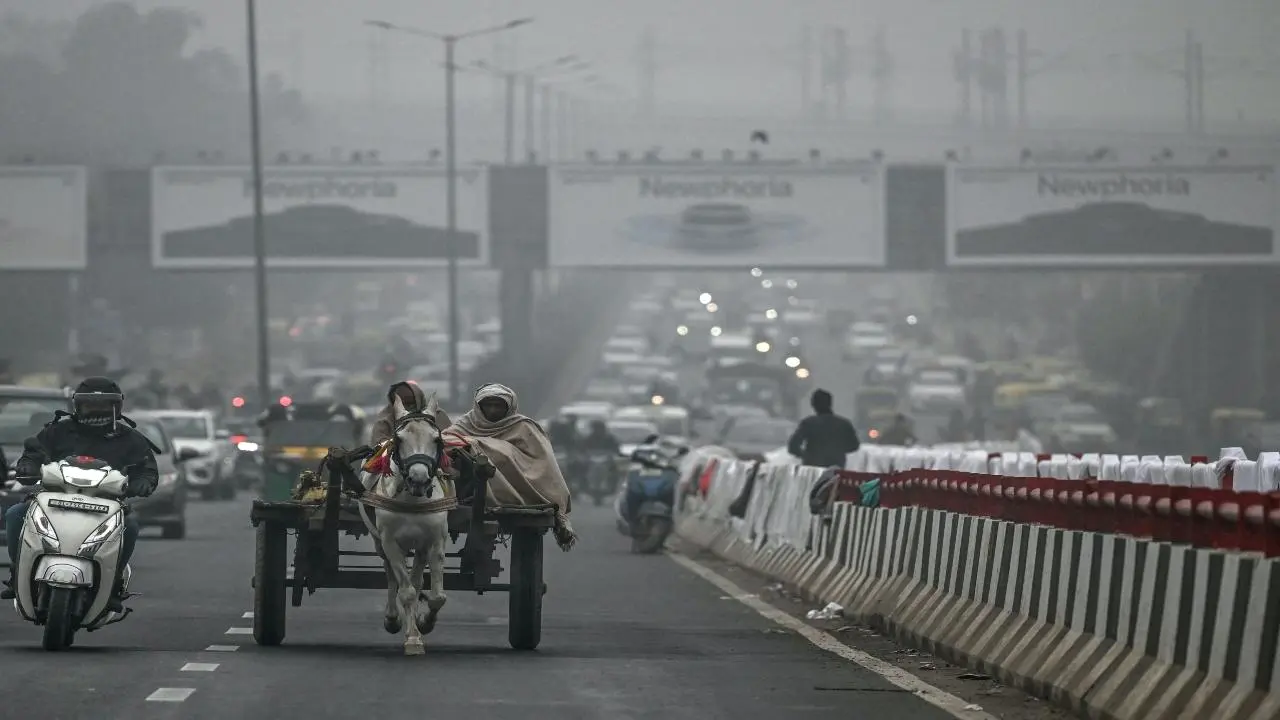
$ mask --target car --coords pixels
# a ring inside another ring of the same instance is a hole
[[[1106,452],[1113,449],[1117,441],[1117,434],[1098,409],[1091,405],[1080,403],[1069,403],[1058,407],[1049,420],[1042,424],[1042,432],[1048,448],[1052,452]]]
[[[620,380],[605,378],[595,378],[588,382],[581,395],[584,399],[608,402],[614,404],[628,403],[632,398],[632,392],[626,383]]]
[[[644,420],[622,419],[611,419],[605,423],[609,431],[619,441],[621,454],[628,456],[651,435],[659,434],[659,428],[655,423]]]
[[[234,459],[232,465],[232,474],[237,486],[242,489],[246,489],[261,481],[263,456],[262,449],[262,432],[255,421],[233,420],[224,420],[224,426],[231,434],[230,441],[235,448]],[[376,408],[374,414],[381,409]]]
[[[786,445],[796,426],[795,422],[779,418],[735,417],[729,419],[722,429],[716,444],[732,451],[742,460],[763,460],[766,454]]]
[[[846,361],[859,361],[873,355],[877,352],[894,344],[892,336],[883,324],[863,321],[854,323],[850,327],[845,340],[844,357]]]
[[[13,473],[13,464],[21,457],[25,440],[39,432],[45,424],[53,420],[56,411],[71,412],[70,393],[68,389],[42,388],[13,385],[0,385],[0,450],[7,461],[10,477]],[[9,477],[1,477],[0,482],[0,514],[9,507],[22,501],[28,490],[12,481]],[[0,545],[5,542],[3,533],[0,533]]]
[[[156,456],[159,479],[156,489],[150,496],[134,498],[128,501],[140,527],[160,527],[162,537],[166,539],[183,539],[186,534],[186,511],[188,487],[185,466],[203,454],[190,446],[177,450],[171,437],[158,420],[136,420],[137,428],[159,451]]]
[[[916,413],[929,414],[944,414],[958,408],[963,410],[966,405],[967,395],[965,386],[960,382],[956,372],[943,369],[928,369],[917,372],[913,377],[908,387],[907,396],[911,410]]]
[[[204,499],[233,499],[237,490],[233,476],[234,448],[230,442],[231,432],[217,427],[213,413],[208,411],[176,410],[152,410],[135,413],[132,417],[136,420],[156,420],[164,427],[180,452],[185,448],[191,448],[200,452],[201,456],[187,463],[187,480],[190,487],[199,492]]]

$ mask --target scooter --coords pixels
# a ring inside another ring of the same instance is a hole
[[[673,529],[674,496],[678,478],[678,470],[674,461],[658,448],[650,446],[637,449],[632,455],[624,491],[618,495],[615,505],[618,531],[632,540],[631,551],[638,554],[651,554],[660,550]],[[634,521],[628,519],[626,509],[634,506]]]
[[[44,627],[42,645],[45,650],[56,651],[71,647],[77,629],[93,631],[124,619],[131,611],[112,612],[107,607],[111,595],[123,538],[127,478],[120,472],[94,457],[73,456],[42,466],[40,482],[44,490],[32,497],[22,531],[22,549],[15,577],[15,607],[24,619]],[[122,575],[126,594],[132,570],[126,565]]]

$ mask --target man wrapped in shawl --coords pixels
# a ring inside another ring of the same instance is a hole
[[[477,390],[473,408],[457,419],[450,429],[453,433],[465,436],[472,448],[488,457],[496,469],[496,474],[489,482],[488,502],[502,506],[522,506],[553,505],[557,508],[554,534],[558,545],[567,552],[576,543],[576,535],[570,525],[568,515],[571,510],[571,493],[555,460],[554,453],[546,432],[537,422],[519,412],[517,397],[513,390],[501,384],[488,384]]]

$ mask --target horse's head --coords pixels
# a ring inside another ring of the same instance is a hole
[[[408,411],[398,397],[393,401],[393,417],[395,437],[392,457],[399,482],[396,492],[405,491],[415,497],[430,497],[434,486],[436,472],[442,462],[444,445],[436,419],[439,408],[436,396],[432,393],[423,409]]]

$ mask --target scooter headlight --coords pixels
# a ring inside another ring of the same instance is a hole
[[[121,525],[123,512],[117,511],[105,520],[88,535],[82,543],[80,550],[83,552],[93,549],[112,535]]]
[[[48,517],[38,503],[32,501],[30,513],[29,521],[40,535],[56,544],[60,541]]]

